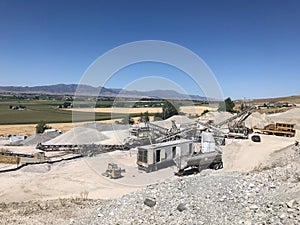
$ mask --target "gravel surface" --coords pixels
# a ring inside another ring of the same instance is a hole
[[[87,123],[82,126],[76,127],[65,133],[44,143],[45,144],[55,145],[58,144],[64,145],[65,144],[89,144],[91,143],[98,144],[106,140],[109,144],[110,138],[112,144],[118,144],[120,143],[115,143],[115,139],[120,139],[119,136],[122,137],[124,136],[124,130],[127,131],[127,137],[129,134],[128,127],[123,125],[114,124],[96,123]],[[112,137],[108,136],[103,133],[107,131],[114,131],[115,135]]]
[[[58,200],[43,202],[35,202],[4,204],[0,204],[0,224],[108,224],[216,224],[300,224],[300,149],[293,146],[293,150],[272,162],[253,171],[246,173],[205,170],[198,174],[179,178],[173,181],[149,186],[136,192],[124,196],[116,200],[104,201],[96,201],[79,199]]]
[[[40,134],[35,134],[29,137],[28,138],[21,142],[21,144],[28,146],[35,146],[39,143],[43,143],[48,141],[59,136],[60,134],[59,132],[53,131],[54,132],[50,131],[52,132],[48,132]]]
[[[259,127],[257,128],[262,128],[267,125],[271,123],[275,123],[277,122],[295,124],[295,129],[300,129],[300,108],[294,108],[282,113],[270,114],[268,115],[264,113],[264,114],[257,112],[252,113],[245,121],[245,125],[250,128],[254,126]]]
[[[244,174],[236,172],[226,173],[207,170],[197,175],[188,177],[181,178],[175,181],[158,185],[150,186],[140,191],[124,196],[120,199],[112,201],[107,204],[99,206],[96,210],[78,221],[74,224],[300,224],[300,184],[299,149],[296,153],[285,158],[286,162],[292,162],[282,167],[283,160],[280,160],[280,166],[270,169],[263,168],[259,171],[254,171],[248,174]]]

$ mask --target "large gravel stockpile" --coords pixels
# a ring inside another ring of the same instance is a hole
[[[272,114],[269,115],[265,114],[261,114],[257,112],[252,113],[245,121],[245,125],[250,128],[254,126],[259,127],[257,128],[262,128],[267,125],[271,123],[275,123],[278,122],[295,124],[295,129],[300,129],[300,108],[294,108],[282,113]]]
[[[282,122],[294,124],[296,129],[300,129],[300,108],[296,108],[289,110],[285,112],[272,115],[271,115],[268,117],[277,122]]]
[[[99,144],[103,142],[103,141],[107,141],[108,144],[111,138],[112,140],[113,141],[109,144],[118,144],[124,132],[124,129],[128,130],[128,127],[123,125],[114,124],[94,123],[89,123],[82,126],[73,128],[73,129],[45,143],[46,144],[58,145],[59,144],[63,145],[72,144]],[[105,131],[115,131],[116,133],[114,137],[109,134],[104,135]]]
[[[62,144],[60,145],[69,144],[89,144],[93,143],[96,144],[123,144],[124,140],[129,136],[129,126],[117,124],[93,123],[88,123],[82,126],[73,128],[73,129],[49,141],[43,142],[46,144],[57,144],[55,145]],[[172,127],[172,119],[178,124],[186,124],[194,121],[184,116],[174,116],[166,120],[154,122],[158,125],[168,128],[168,129]]]
[[[105,131],[118,130],[122,130],[127,129],[130,127],[127,125],[125,125],[113,123],[105,123],[94,122],[90,123],[87,123],[83,125],[83,127],[96,129],[96,130],[101,131]]]
[[[118,145],[123,144],[125,139],[130,135],[129,132],[129,130],[115,130],[111,131],[103,131],[102,134],[103,134],[109,138],[100,142],[101,144],[114,145]]]
[[[209,112],[207,113],[203,114],[205,115],[200,116],[200,120],[204,122],[208,122],[210,120],[214,121],[215,124],[217,124],[233,116],[234,115],[228,112]]]
[[[93,128],[80,127],[76,127],[71,130],[45,143],[46,144],[58,145],[59,144],[63,145],[72,144],[86,144],[90,143],[90,144],[94,143],[95,144],[106,139],[108,139],[108,137],[104,135],[100,132],[97,130]]]
[[[266,114],[262,114],[258,112],[253,112],[245,121],[245,126],[249,128],[251,128],[255,126],[259,128],[262,128],[269,124],[273,122]]]
[[[48,132],[40,134],[36,134],[29,137],[20,143],[24,144],[22,145],[31,146],[35,146],[39,143],[43,143],[48,141],[59,136],[60,134],[59,132],[55,131],[51,132]]]
[[[175,121],[176,124],[180,126],[181,125],[182,125],[194,122],[194,120],[190,119],[187,117],[185,116],[175,115],[165,120],[157,121],[152,122],[157,125],[161,126],[168,129],[172,128],[172,121]]]

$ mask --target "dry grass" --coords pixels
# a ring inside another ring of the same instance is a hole
[[[300,104],[300,95],[295,95],[293,96],[281,97],[273,98],[255,99],[251,100],[247,100],[246,103],[247,104],[249,104],[250,102],[251,105],[260,104],[271,102],[280,102],[284,103],[286,102],[296,104]],[[239,104],[244,103],[244,100],[235,100],[235,103]]]
[[[35,133],[35,128],[36,124],[29,124],[25,125],[0,125],[0,135],[6,136],[14,134],[25,135],[30,135]]]
[[[144,108],[81,108],[65,109],[62,110],[70,110],[83,112],[87,112],[104,113],[112,113],[131,114],[135,114],[144,113],[148,111],[148,113],[158,113],[162,112],[162,108],[142,107]]]
[[[20,162],[20,158],[16,156],[8,156],[0,155],[0,163],[9,164],[19,164]]]
[[[254,110],[262,114],[264,113],[269,114],[280,113],[285,112],[291,109],[296,108],[298,107],[284,107],[280,108],[274,108],[260,109]]]
[[[217,109],[218,108],[214,108],[207,106],[181,106],[179,110],[187,115],[191,115],[189,114],[193,115],[197,114],[200,115],[206,110],[212,111],[216,111]]]
[[[25,135],[29,136],[34,134],[36,133],[36,129],[35,128],[36,124],[17,124],[15,125],[0,125],[0,135],[6,136],[14,134],[17,135]],[[83,125],[83,124],[87,122],[80,122],[76,123],[49,123],[48,125],[52,127],[54,129],[60,130],[63,132],[69,131],[70,130],[74,127]],[[100,121],[98,122],[105,123],[114,123],[114,122],[119,119],[116,119],[112,120],[106,120]]]
[[[156,113],[160,113],[162,112],[162,108],[143,107],[145,108],[82,108],[64,109],[66,110],[70,110],[84,112],[106,113],[115,113],[136,114],[143,113],[147,112],[151,114]],[[218,109],[216,108],[212,108],[208,106],[181,106],[180,108],[180,112],[182,112],[186,114],[186,115],[193,114],[199,114],[199,115],[204,111],[206,110],[215,111]]]
[[[0,125],[0,135],[6,136],[15,134],[18,135],[25,135],[29,136],[34,134],[36,133],[36,129],[35,128],[36,124],[27,124],[25,125]],[[73,126],[73,123],[60,123],[56,124],[50,124],[51,127],[57,129],[64,131],[70,130]]]

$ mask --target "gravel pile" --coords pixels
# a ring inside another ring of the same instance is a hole
[[[112,144],[119,144],[119,139],[121,139],[114,136],[104,135],[105,131],[114,131],[116,132],[116,136],[118,136],[118,132],[121,132],[120,136],[122,137],[124,129],[128,129],[129,128],[123,125],[114,124],[94,123],[88,123],[84,125],[79,127],[76,127],[69,131],[49,141],[45,142],[45,144],[59,145],[60,143],[61,145],[68,144],[90,144],[92,143],[97,144],[101,144],[104,140],[108,143]],[[108,140],[112,139],[111,143]]]
[[[204,122],[207,122],[211,120],[214,121],[215,124],[217,124],[233,116],[234,115],[228,112],[209,112],[207,113],[203,114],[205,115],[200,116],[200,120]]]
[[[110,202],[104,205],[100,205],[80,220],[75,221],[75,224],[191,224],[300,224],[300,154],[298,149],[292,154],[280,159],[280,163],[279,167],[271,168],[261,168],[257,171],[246,174],[235,172],[228,173],[210,170],[202,171],[199,175],[181,178],[172,182],[149,186],[147,188],[131,194],[126,195],[119,199]]]
[[[180,126],[181,125],[188,124],[194,122],[194,120],[187,118],[189,117],[179,115],[175,115],[165,120],[151,122],[159,126],[161,126],[168,129],[172,128],[172,121],[175,121],[176,124]]]
[[[277,122],[281,122],[295,124],[295,128],[298,129],[300,129],[300,108],[296,108],[292,109],[282,113],[271,115],[269,117]]]
[[[245,123],[246,127],[251,128],[255,126],[259,128],[263,128],[267,125],[273,122],[265,113],[263,114],[262,114],[258,112],[253,112],[245,121]]]
[[[79,144],[92,144],[90,143],[99,144],[122,144],[126,138],[130,136],[129,129],[129,125],[99,123],[95,122],[96,123],[87,123],[82,126],[73,128],[73,129],[59,136],[48,141],[40,141],[40,143],[48,144],[52,145]],[[166,120],[153,122],[159,125],[168,128],[172,128],[172,119],[178,124],[186,124],[194,121],[184,116],[174,116]]]
[[[45,142],[45,144],[56,145],[66,145],[71,144],[69,145],[76,144],[90,144],[95,143],[95,144],[101,141],[108,139],[108,137],[104,135],[100,132],[97,130],[93,128],[80,127],[76,127],[71,130],[47,142]]]
[[[59,132],[55,131],[51,132],[48,132],[40,134],[35,134],[29,137],[20,143],[24,144],[22,145],[31,146],[35,146],[39,143],[43,143],[48,141],[59,136],[60,134]]]
[[[282,113],[272,114],[268,115],[264,113],[265,114],[263,114],[256,112],[252,113],[245,121],[245,125],[250,128],[254,126],[259,127],[257,128],[262,128],[267,125],[271,123],[275,123],[277,122],[295,124],[295,129],[300,129],[300,108],[294,108]]]

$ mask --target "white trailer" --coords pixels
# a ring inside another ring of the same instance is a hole
[[[154,171],[175,165],[175,160],[183,156],[188,156],[193,154],[194,144],[192,140],[181,139],[172,141],[149,145],[138,147],[137,163],[139,169],[148,172]]]
[[[201,136],[201,143],[191,140],[183,139],[149,145],[138,147],[137,162],[139,170],[143,170],[147,172],[150,172],[175,165],[177,166],[179,172],[178,174],[182,173],[186,168],[192,167],[196,167],[199,171],[205,168],[219,169],[223,168],[222,156],[222,152],[218,150],[212,133],[207,132],[203,132]]]

